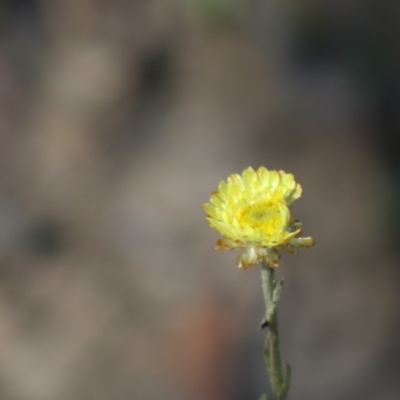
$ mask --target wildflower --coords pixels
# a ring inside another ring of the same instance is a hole
[[[245,269],[264,260],[273,268],[279,267],[280,249],[292,253],[296,253],[298,247],[310,247],[315,243],[312,237],[301,238],[302,223],[292,217],[290,205],[301,196],[302,190],[301,186],[295,182],[293,175],[281,171],[267,170],[264,166],[255,171],[249,166],[241,175],[233,174],[227,180],[220,183],[217,191],[213,192],[209,203],[204,206],[210,226],[218,230],[224,236],[217,241],[216,249],[241,249],[238,259],[238,266]]]

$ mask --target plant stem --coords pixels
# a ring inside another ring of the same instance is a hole
[[[279,300],[282,287],[283,281],[275,282],[275,271],[264,261],[261,266],[262,284],[266,308],[266,314],[265,321],[262,326],[267,326],[268,331],[264,347],[264,352],[267,368],[270,378],[275,400],[285,400],[289,388],[290,380],[290,369],[289,365],[285,364],[285,375],[284,377],[280,354],[278,328],[277,307]]]

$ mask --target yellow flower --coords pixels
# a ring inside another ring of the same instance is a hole
[[[216,249],[242,249],[241,253],[238,258],[238,265],[245,269],[264,260],[275,269],[279,264],[280,250],[284,250],[290,253],[296,253],[298,247],[309,247],[314,245],[314,239],[310,237],[304,238],[299,237],[303,226],[299,221],[292,218],[290,207],[293,202],[301,196],[302,189],[300,185],[296,183],[292,174],[288,174],[282,171],[270,171],[261,166],[256,172],[249,166],[241,175],[233,174],[227,180],[220,183],[217,191],[213,192],[209,203],[204,206],[210,226],[218,230],[223,236],[217,243]]]

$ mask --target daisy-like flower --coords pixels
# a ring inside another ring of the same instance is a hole
[[[293,254],[297,252],[298,247],[309,247],[314,245],[314,239],[310,237],[301,238],[302,224],[292,217],[290,205],[301,196],[302,189],[300,185],[296,183],[292,174],[288,174],[283,171],[267,170],[264,166],[255,171],[249,166],[241,175],[233,174],[227,180],[220,183],[217,191],[213,192],[209,203],[204,206],[210,226],[216,229],[222,234],[223,238],[219,239],[216,246],[217,249],[241,249],[238,259],[238,266],[245,269],[264,260],[273,268],[279,267],[280,249]]]

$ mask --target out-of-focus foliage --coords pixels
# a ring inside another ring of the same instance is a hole
[[[199,20],[207,24],[216,26],[227,25],[236,25],[243,19],[246,14],[247,6],[246,1],[242,0],[188,0],[182,2],[183,7],[185,8],[189,16],[195,20]]]

